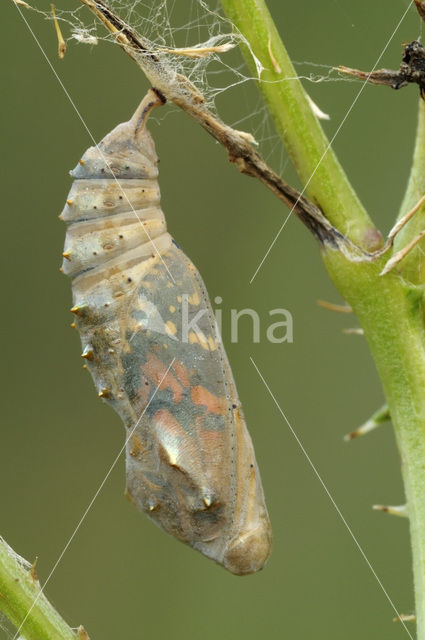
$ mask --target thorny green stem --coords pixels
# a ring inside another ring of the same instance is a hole
[[[20,632],[26,640],[81,640],[89,638],[82,628],[74,632],[66,623],[50,603],[44,594],[40,594],[41,588],[34,571],[24,566],[24,561],[19,562],[16,555],[0,536],[0,609],[9,619],[16,628],[20,627],[26,616],[30,612]]]
[[[405,283],[395,272],[380,278],[379,273],[383,263],[353,265],[336,252],[327,251],[324,257],[325,264],[335,284],[351,305],[363,328],[383,385],[390,412],[402,463],[402,472],[409,515],[413,565],[418,640],[425,640],[425,418],[425,336],[422,311],[422,291]]]
[[[416,204],[425,192],[425,100],[421,99],[419,101],[418,121],[415,146],[413,156],[412,165],[407,188],[400,211],[399,218],[403,216],[406,212]],[[403,276],[407,278],[412,282],[416,284],[421,284],[425,282],[425,260],[423,251],[425,242],[421,241],[417,247],[407,256],[403,263]],[[405,246],[425,228],[425,205],[421,209],[405,227],[396,239],[394,247],[396,251]]]
[[[340,252],[327,247],[323,251],[324,263],[336,286],[357,315],[362,326],[384,388],[402,461],[402,471],[410,523],[418,640],[425,640],[425,336],[422,286],[410,285],[396,272],[383,276],[379,275],[388,256],[369,263],[352,262]],[[309,111],[305,95],[298,80],[293,80],[295,73],[263,0],[221,0],[224,9],[250,44],[253,53],[267,70],[262,73],[259,86],[301,179],[305,181],[314,169],[327,143],[318,123]],[[324,158],[309,186],[309,194],[323,209],[329,220],[341,230],[347,231],[350,238],[365,246],[374,229],[348,182],[333,153],[329,152]],[[411,175],[402,210],[404,214],[425,193],[425,108],[423,100],[420,106],[418,131]],[[412,220],[398,239],[398,249],[425,227],[425,210]],[[425,282],[424,260],[417,250],[411,257],[408,266],[413,283],[421,285]],[[248,64],[253,65],[252,54],[245,49]],[[404,262],[400,268],[404,276]],[[274,60],[269,59],[271,50]]]
[[[307,185],[307,194],[324,212],[330,222],[356,244],[368,251],[376,250],[380,243],[380,235],[374,226],[351,185],[313,111],[265,3],[263,0],[221,0],[221,4],[232,22],[239,30],[249,43],[250,49],[244,47],[245,58],[253,73],[257,74],[257,67],[253,54],[263,68],[260,78],[259,87],[273,119],[277,130],[286,147],[303,185]]]

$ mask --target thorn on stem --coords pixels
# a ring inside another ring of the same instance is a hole
[[[82,625],[80,625],[77,630],[77,636],[78,640],[90,640],[88,633]]]
[[[318,306],[327,310],[334,312],[340,313],[344,313],[348,314],[353,312],[352,308],[348,305],[341,305],[332,303],[318,299],[316,302]]]
[[[394,269],[412,250],[425,236],[425,231],[422,231],[409,243],[403,248],[394,254],[387,262],[381,272],[380,276],[386,275]]]
[[[362,328],[358,327],[353,327],[355,328],[349,328],[343,329],[342,333],[349,335],[359,335],[363,336],[364,335],[364,331]]]
[[[309,94],[307,92],[306,96],[312,111],[315,116],[320,120],[325,120],[329,121],[330,119],[330,115],[322,111],[319,106],[315,103]]]
[[[395,238],[397,234],[401,231],[410,220],[421,208],[425,203],[425,194],[419,200],[407,213],[400,218],[392,228],[389,233],[388,237],[388,241],[392,244],[392,242]]]
[[[373,505],[372,508],[373,510],[378,511],[399,517],[408,518],[408,509],[407,505],[394,506],[382,505]]]
[[[388,406],[384,405],[378,410],[362,425],[354,431],[344,436],[344,441],[350,441],[371,432],[382,424],[390,420],[390,415]]]
[[[273,53],[271,45],[271,38],[269,38],[268,43],[268,51],[271,62],[275,72],[280,75],[282,72],[281,68]]]
[[[38,561],[38,557],[36,557],[33,562],[29,570],[31,577],[35,583],[38,583],[39,581],[36,569],[36,566]]]
[[[416,616],[413,614],[399,614],[401,615],[393,618],[393,622],[416,622]]]

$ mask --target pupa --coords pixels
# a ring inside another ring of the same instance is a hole
[[[161,208],[156,151],[145,122],[151,110],[163,102],[158,93],[151,89],[129,121],[119,125],[97,145],[87,150],[71,174],[74,181],[60,217],[67,225],[62,271],[72,278],[73,311],[83,346],[82,356],[92,376],[98,393],[121,417],[126,429],[126,494],[130,501],[167,532],[238,575],[250,574],[262,568],[270,554],[272,535],[257,463],[229,364],[215,320],[206,288],[198,271],[168,232]]]

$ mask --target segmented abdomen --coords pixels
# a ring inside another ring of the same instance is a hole
[[[258,470],[230,369],[216,326],[206,290],[199,273],[167,232],[157,182],[157,160],[152,139],[144,124],[153,102],[153,94],[149,94],[130,121],[118,126],[96,147],[89,149],[72,173],[74,180],[62,217],[68,224],[62,270],[73,278],[74,308],[83,346],[83,353],[99,394],[120,414],[127,428],[127,496],[166,531],[238,574],[250,573],[262,567],[270,551],[271,532]]]

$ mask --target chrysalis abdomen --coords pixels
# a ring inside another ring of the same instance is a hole
[[[147,115],[158,99],[151,90],[129,122],[119,125],[97,146],[89,149],[72,173],[74,181],[61,217],[68,225],[62,270],[72,277],[74,311],[82,341],[83,353],[99,394],[119,413],[127,429],[126,475],[128,498],[167,532],[239,575],[255,572],[263,566],[270,552],[271,530],[252,443],[247,430],[227,358],[217,330],[207,292],[198,271],[169,235],[160,205],[157,162],[153,141],[145,126]]]

